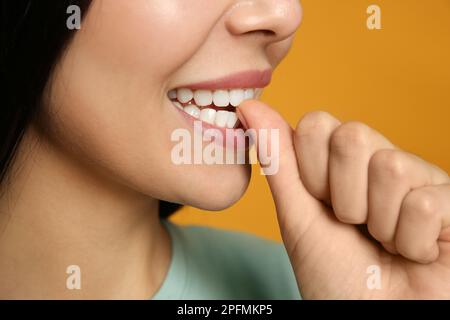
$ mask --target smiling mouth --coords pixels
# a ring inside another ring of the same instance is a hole
[[[239,89],[229,89],[207,90],[203,89],[195,90],[187,88],[180,88],[169,91],[168,96],[174,105],[176,107],[190,116],[214,126],[221,128],[235,129],[240,127],[241,125],[236,113],[236,109],[243,101],[255,99],[258,94],[258,89],[253,88]]]
[[[244,101],[254,99],[258,99],[261,94],[263,89],[271,83],[272,72],[271,68],[263,70],[250,70],[237,73],[213,80],[192,84],[184,84],[168,92],[168,97],[174,106],[192,118],[200,120],[211,126],[223,129],[234,129],[241,128],[242,126],[236,113],[236,108]]]

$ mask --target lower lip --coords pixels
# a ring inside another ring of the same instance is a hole
[[[196,121],[201,121],[202,125],[203,131],[210,129],[219,131],[224,138],[220,144],[215,138],[213,142],[221,147],[230,150],[234,149],[234,151],[248,151],[251,147],[253,145],[253,141],[250,141],[250,143],[245,142],[245,146],[238,145],[237,141],[243,134],[245,129],[241,127],[233,129],[217,127],[201,120],[193,117],[177,107],[172,104],[173,106],[182,116],[194,130],[194,125]],[[234,138],[233,143],[227,143],[226,138],[227,134],[227,130],[232,130]]]

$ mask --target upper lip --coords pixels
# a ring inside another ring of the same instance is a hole
[[[252,70],[244,71],[236,73],[226,76],[210,80],[179,86],[176,88],[188,88],[192,90],[212,90],[225,89],[248,88],[264,88],[270,83],[272,75],[272,70],[268,69],[266,70]]]

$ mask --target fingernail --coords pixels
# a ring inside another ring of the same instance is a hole
[[[239,107],[237,107],[236,110],[237,115],[241,123],[245,129],[249,129],[248,124],[246,120],[245,117],[241,111]]]

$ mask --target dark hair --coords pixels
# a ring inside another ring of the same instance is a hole
[[[0,184],[5,182],[6,176],[16,153],[17,148],[30,122],[38,115],[41,105],[43,92],[54,68],[66,46],[70,41],[75,31],[69,30],[66,25],[66,21],[69,16],[66,11],[70,5],[77,5],[84,14],[91,4],[91,0],[1,0],[0,13],[0,60],[1,82],[3,86],[2,102],[0,112]],[[181,205],[160,201],[160,216],[165,218],[177,210]]]

